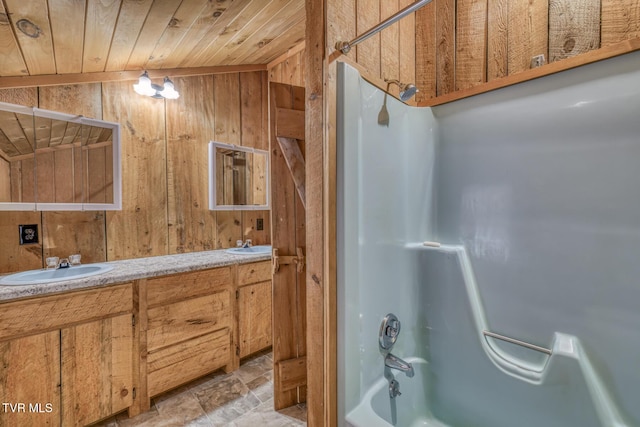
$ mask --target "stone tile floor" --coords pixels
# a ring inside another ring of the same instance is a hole
[[[102,427],[171,427],[190,426],[215,427],[219,426],[240,427],[289,427],[306,426],[306,406],[299,405],[277,412],[273,410],[272,353],[263,353],[243,361],[239,370],[227,374],[219,371],[162,395],[158,396],[152,400],[151,410],[136,417],[128,418],[125,412],[96,425]]]

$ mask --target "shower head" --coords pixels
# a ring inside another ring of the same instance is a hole
[[[384,79],[388,84],[392,83],[398,85],[400,90],[399,93],[399,97],[401,101],[405,102],[412,98],[419,91],[417,87],[412,83],[403,84],[397,80],[390,80]]]

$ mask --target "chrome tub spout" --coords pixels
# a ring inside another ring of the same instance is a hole
[[[403,372],[409,377],[414,377],[414,370],[412,364],[405,361],[390,353],[389,352],[385,358],[385,366],[389,367],[389,368],[398,370]]]

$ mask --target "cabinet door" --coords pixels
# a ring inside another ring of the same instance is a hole
[[[240,356],[241,358],[270,346],[272,342],[272,290],[271,281],[268,281],[242,287],[238,289],[239,336],[240,346]]]
[[[0,342],[0,359],[2,366],[0,373],[0,400],[2,404],[0,411],[0,426],[13,427],[25,427],[56,426],[60,424],[60,391],[59,387],[60,371],[60,339],[59,330],[51,332]]]
[[[62,330],[62,394],[63,426],[86,425],[121,411],[132,405],[133,397],[132,389],[133,379],[133,337],[132,314],[126,314],[115,317],[73,326]]]

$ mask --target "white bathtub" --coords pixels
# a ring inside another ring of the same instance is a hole
[[[353,427],[388,427],[392,426],[413,427],[449,427],[434,418],[426,404],[429,400],[428,395],[429,385],[427,381],[427,361],[421,358],[411,357],[403,360],[412,363],[415,373],[414,377],[410,378],[399,372],[393,373],[395,380],[399,382],[401,395],[391,400],[389,393],[389,380],[382,375],[366,392],[359,405],[346,416],[347,424]]]

